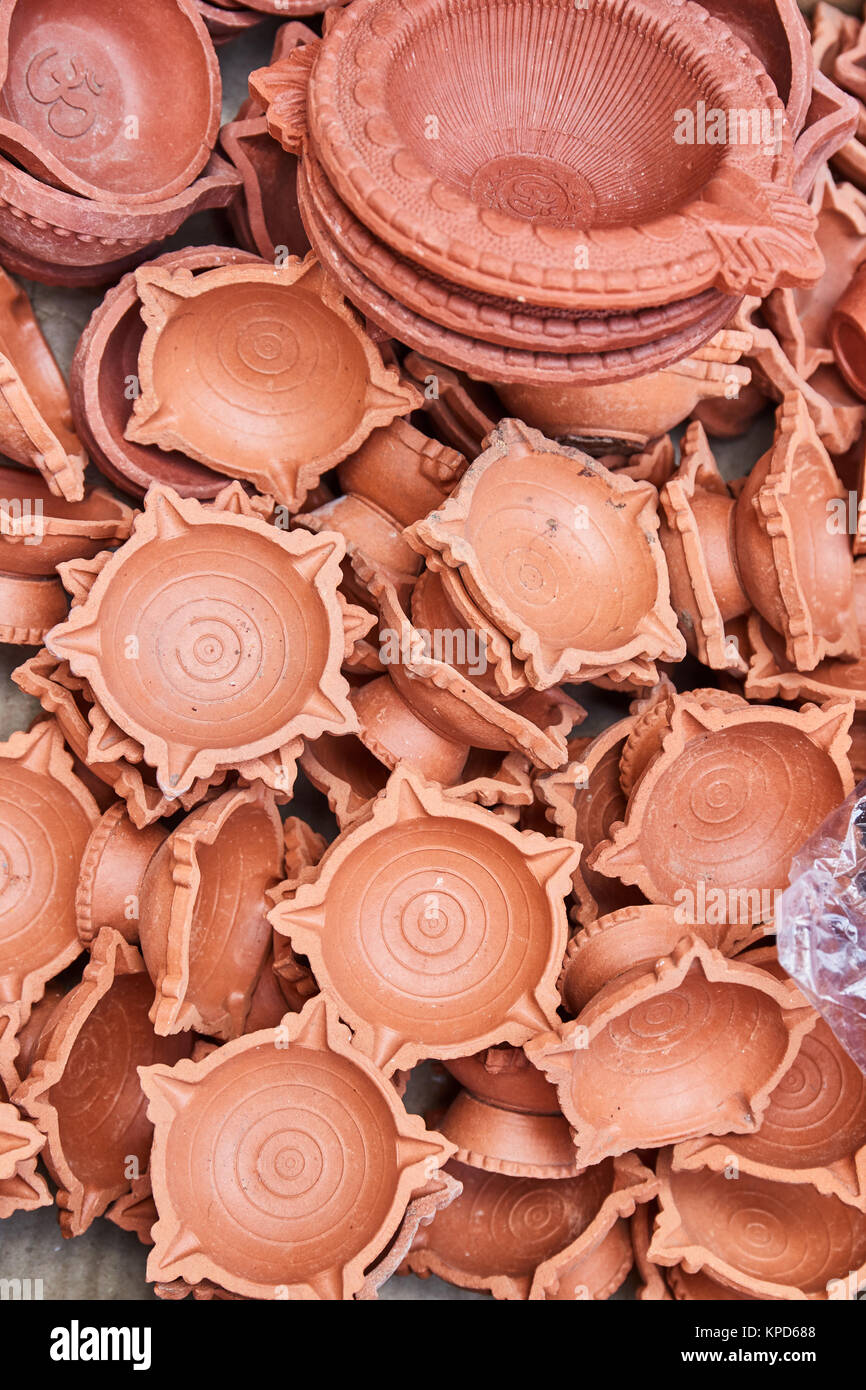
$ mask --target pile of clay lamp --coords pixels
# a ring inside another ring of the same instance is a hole
[[[20,647],[11,680],[32,702],[29,723],[0,744],[0,1220],[54,1204],[64,1238],[108,1219],[142,1243],[142,1273],[163,1299],[375,1299],[392,1275],[430,1276],[501,1299],[775,1300],[854,1299],[866,1285],[866,1077],[778,959],[775,921],[796,855],[866,772],[866,525],[866,195],[833,173],[855,133],[856,20],[821,47],[791,0],[593,0],[364,0],[266,32],[273,62],[250,74],[250,98],[219,133],[217,42],[307,5],[141,0],[134,53],[115,4],[44,5],[33,33],[25,3],[0,3],[0,266],[57,284],[105,283],[64,381],[22,288],[0,277],[0,641]],[[161,246],[192,208],[227,201],[236,244]],[[148,94],[132,159],[101,100],[106,71]],[[707,140],[707,120],[753,110],[762,141]],[[35,57],[61,25],[83,54],[73,65]],[[165,86],[187,92],[185,130]],[[33,198],[34,229],[8,188]]]

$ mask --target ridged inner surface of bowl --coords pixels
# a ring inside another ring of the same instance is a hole
[[[395,49],[386,89],[385,108],[414,156],[446,183],[456,187],[480,203],[528,220],[543,219],[558,226],[629,225],[678,208],[698,194],[721,160],[721,145],[675,143],[678,110],[695,111],[699,100],[714,105],[707,84],[670,39],[665,43],[621,12],[531,3],[479,3],[441,5],[427,24],[414,28]]]

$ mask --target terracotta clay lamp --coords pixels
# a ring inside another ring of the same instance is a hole
[[[780,276],[806,281],[821,274],[808,213],[789,191],[794,166],[775,88],[759,63],[724,26],[679,6],[644,3],[626,8],[611,0],[588,14],[545,4],[528,39],[519,43],[498,11],[475,0],[451,12],[430,2],[422,15],[401,11],[392,0],[369,0],[349,18],[341,16],[325,38],[309,84],[310,141],[339,195],[376,235],[400,253],[477,290],[567,307],[621,308],[684,297],[714,284],[728,291],[746,290],[760,260],[763,292]],[[701,146],[701,157],[682,162],[669,138],[677,108],[692,108],[698,98],[726,111],[743,107],[764,113],[781,138],[771,159],[756,145]],[[468,126],[451,118],[453,93],[442,80],[445,53],[456,44],[468,54],[465,87],[478,95],[468,139],[449,133]],[[635,128],[632,86],[599,82],[600,53],[620,75],[635,61],[647,77],[647,88],[666,95]],[[539,91],[568,90],[541,142],[532,115]],[[619,151],[615,166],[602,166],[587,152],[598,139],[601,87],[605,87],[604,129]],[[414,136],[414,111],[440,111],[440,139],[420,146]],[[508,72],[506,112],[493,120],[485,111],[483,92]],[[575,265],[579,228],[592,232],[589,267]],[[671,238],[652,244],[645,228],[664,215]],[[397,58],[408,44],[417,54],[411,81]],[[756,253],[746,264],[736,237],[744,227]],[[501,138],[505,128],[518,132],[509,143]]]
[[[117,800],[102,816],[92,832],[84,853],[75,898],[76,924],[78,935],[83,945],[90,947],[104,926],[116,931],[131,945],[139,942],[139,922],[142,909],[141,896],[142,880],[148,864],[169,833],[167,825],[160,822],[138,829],[129,816],[125,802]]]
[[[221,1047],[201,1062],[143,1070],[142,1081],[156,1131],[150,1174],[159,1217],[147,1269],[150,1280],[184,1279],[194,1284],[207,1277],[233,1293],[260,1298],[350,1299],[362,1289],[365,1270],[379,1258],[397,1232],[411,1203],[452,1153],[452,1146],[415,1116],[407,1115],[394,1089],[358,1049],[328,1003],[322,998],[311,1001],[300,1015],[288,1015],[279,1029],[261,1031]]]
[[[673,1152],[673,1166],[676,1171],[710,1168],[719,1173],[735,1162],[739,1170],[779,1183],[811,1183],[817,1190],[866,1211],[866,1078],[836,1039],[826,1022],[820,1016],[813,1030],[805,1036],[795,1062],[771,1096],[757,1134],[727,1137],[721,1141],[703,1138],[676,1145]],[[787,980],[772,946],[747,953],[747,962],[768,971],[777,979]]]
[[[654,688],[645,699],[632,702],[634,719],[620,757],[619,775],[622,788],[627,798],[631,796],[654,756],[662,750],[665,736],[670,732],[673,716],[680,698],[674,687],[669,684]],[[748,708],[748,701],[736,690],[722,690],[712,688],[688,691],[686,699],[704,708],[731,711],[740,711]]]
[[[336,474],[344,495],[298,517],[299,524],[316,531],[339,531],[346,538],[347,560],[344,593],[362,603],[371,603],[368,581],[371,574],[387,577],[405,602],[423,562],[401,534],[403,529],[441,504],[466,468],[466,461],[460,454],[421,433],[405,420],[397,418],[390,424],[373,431],[360,448],[339,466]]]
[[[434,433],[471,460],[483,451],[483,442],[503,414],[500,402],[489,384],[474,381],[464,374],[410,351],[403,360],[403,370],[424,393],[424,411],[434,426]]]
[[[157,1219],[158,1215],[152,1194],[149,1171],[131,1181],[130,1191],[117,1198],[105,1212],[105,1217],[120,1229],[134,1233],[141,1243],[149,1248],[152,1244],[151,1230]]]
[[[99,487],[87,492],[80,501],[70,502],[56,496],[42,479],[22,470],[0,466],[0,568],[6,574],[51,575],[60,563],[74,559],[87,559],[129,537],[133,521],[133,510]]]
[[[27,296],[4,272],[0,270],[0,451],[10,459],[24,467],[37,470],[54,496],[77,502],[84,495],[84,470],[87,460],[73,426],[66,384],[39,326]]]
[[[524,1046],[528,1057],[556,1084],[563,1113],[573,1126],[578,1161],[587,1165],[632,1148],[650,1148],[707,1133],[751,1133],[759,1127],[771,1093],[793,1063],[804,1033],[814,1025],[815,1015],[792,985],[781,985],[764,971],[723,956],[694,935],[683,937],[668,954],[632,966],[625,951],[626,964],[582,1008],[576,1021],[558,1031],[539,1035]]]
[[[463,1186],[459,1198],[419,1232],[404,1269],[422,1275],[434,1274],[459,1287],[488,1291],[499,1300],[521,1300],[554,1297],[607,1298],[626,1277],[633,1258],[616,1236],[614,1270],[604,1258],[597,1265],[593,1257],[622,1214],[632,1211],[636,1202],[650,1200],[656,1188],[654,1177],[632,1154],[597,1165],[576,1177],[555,1180],[521,1177],[485,1172],[452,1159],[447,1169]],[[564,1257],[561,1271],[555,1262],[557,1255]]]
[[[569,1127],[559,1108],[555,1090],[519,1048],[495,1047],[475,1056],[446,1063],[448,1069],[463,1087],[437,1122],[442,1133],[456,1145],[455,1159],[471,1166],[520,1177],[561,1178],[575,1176],[582,1171],[577,1162]]]
[[[146,1168],[152,1135],[136,1068],[159,1061],[171,1064],[191,1048],[188,1037],[159,1039],[146,1018],[152,988],[139,953],[116,933],[106,929],[97,939],[80,984],[73,988],[52,1013],[38,1044],[34,1062],[16,1098],[46,1137],[45,1161],[58,1187],[61,1229],[64,1236],[80,1235],[130,1184],[130,1160],[135,1159],[139,1172]]]
[[[594,871],[587,862],[592,851],[609,837],[612,827],[625,817],[627,801],[620,782],[618,763],[634,720],[630,717],[611,725],[593,740],[570,740],[568,761],[563,768],[535,780],[536,794],[547,808],[547,817],[565,839],[576,840],[583,846],[579,871],[574,880],[577,920],[584,925],[619,908],[644,899],[637,889]]]
[[[637,885],[650,901],[694,904],[711,901],[742,925],[768,920],[774,911],[776,894],[786,886],[793,854],[851,789],[854,781],[846,754],[853,706],[845,701],[804,707],[799,713],[763,705],[719,710],[681,696],[660,752],[652,759],[628,803],[624,821],[614,826],[610,838],[591,853],[590,868]]]
[[[660,1210],[649,1251],[650,1258],[663,1266],[681,1266],[687,1274],[703,1273],[737,1291],[759,1299],[796,1300],[855,1298],[866,1282],[866,1215],[835,1197],[822,1195],[811,1185],[779,1184],[742,1172],[735,1181],[706,1169],[696,1173],[673,1172],[670,1151],[661,1153],[658,1164]]]
[[[729,652],[724,624],[755,607],[772,629],[783,634],[789,658],[802,670],[809,670],[827,656],[859,657],[859,636],[855,614],[852,559],[847,537],[827,524],[831,509],[844,499],[840,482],[810,419],[803,396],[788,395],[778,413],[775,443],[753,468],[734,501],[719,474],[701,426],[692,426],[679,473],[662,489],[660,538],[668,562],[674,603],[698,657],[722,669],[740,660]]]
[[[110,0],[90,0],[72,14],[62,0],[45,0],[35,15],[31,6],[11,0],[0,13],[0,147],[29,172],[69,192],[122,207],[157,204],[183,192],[203,169],[217,138],[221,97],[219,70],[213,47],[191,0],[155,0],[138,14],[134,34]],[[171,83],[184,94],[181,108],[174,109],[163,79],[170,56]],[[129,111],[135,111],[135,123],[130,126]]]
[[[254,516],[228,509],[233,499],[228,489],[221,506],[208,507],[163,488],[152,488],[130,539],[103,567],[86,598],[46,640],[47,647],[87,680],[100,707],[124,734],[138,743],[164,794],[178,796],[222,766],[254,771],[262,761],[306,736],[358,729],[339,669],[345,654],[344,616],[354,623],[355,613],[336,601],[343,545],[341,536],[283,532]],[[123,642],[133,638],[138,659],[125,659]],[[91,740],[91,756],[98,755],[98,741]]]
[[[265,16],[254,10],[241,7],[233,8],[217,3],[210,3],[210,0],[194,0],[195,6],[217,48],[241,36],[250,30],[265,22]]]
[[[166,1035],[192,1029],[207,1036],[229,1040],[242,1034],[256,985],[271,947],[271,931],[266,915],[269,905],[268,890],[280,880],[283,864],[282,828],[272,795],[257,784],[251,788],[227,792],[192,812],[155,852],[142,880],[140,934],[143,955],[156,990],[150,1016],[157,1034]]]
[[[511,640],[516,658],[525,662],[528,681],[540,690],[565,680],[587,679],[615,668],[621,675],[644,674],[654,660],[679,660],[684,647],[669,605],[667,575],[658,546],[651,539],[656,527],[655,489],[612,474],[588,456],[556,444],[516,421],[505,421],[490,435],[486,450],[470,468],[446,504],[409,530],[410,543],[440,556],[449,567],[457,569],[469,594]],[[615,609],[601,597],[612,593],[619,595]]]
[[[455,800],[408,772],[396,771],[365,821],[340,834],[321,864],[316,878],[282,899],[269,915],[274,927],[309,959],[317,980],[354,1027],[356,1043],[389,1074],[424,1057],[460,1058],[499,1041],[519,1044],[554,1020],[557,1003],[555,978],[565,946],[566,923],[564,899],[578,847],[515,830],[487,811]]]
[[[193,277],[189,272],[139,271],[136,277],[146,329],[139,357],[141,390],[125,433],[130,441],[178,451],[231,476],[242,477],[295,510],[323,473],[353,452],[374,429],[413,409],[420,402],[413,388],[401,384],[395,372],[387,367],[340,294],[311,255],[305,261],[289,260],[282,266],[232,266]],[[330,391],[330,409],[320,410],[321,392]]]
[[[27,733],[16,733],[0,747],[0,778],[2,782],[2,874],[0,878],[0,1002],[20,1002],[25,1008],[40,997],[47,982],[71,964],[82,950],[75,928],[74,896],[81,859],[89,836],[100,815],[94,799],[75,774],[58,727],[53,721],[42,721]]]
[[[53,1204],[53,1198],[44,1179],[37,1171],[37,1156],[44,1144],[44,1137],[30,1122],[23,1119],[14,1105],[0,1101],[0,1219],[6,1218],[18,1211],[30,1211]]]
[[[8,1004],[0,1008],[0,1098],[12,1096],[29,1073],[41,1033],[55,1007],[68,991],[68,986],[53,980],[46,985],[41,998],[31,1006]]]
[[[470,594],[459,571],[451,568],[436,555],[430,555],[412,591],[410,608],[415,629],[432,634],[464,632],[475,640],[471,647],[468,642],[465,657],[455,650],[454,664],[467,679],[495,699],[511,700],[530,688],[524,663],[516,657],[509,639]]]
[[[70,371],[70,389],[74,419],[92,457],[102,472],[123,491],[141,498],[153,482],[170,485],[183,496],[211,499],[225,486],[225,477],[180,453],[163,451],[154,445],[143,445],[127,440],[124,432],[131,416],[138,380],[138,356],[145,331],[135,274],[129,273],[107,293],[95,310],[77,345]],[[158,258],[151,266],[171,271],[183,268],[195,273],[227,265],[258,263],[244,251],[218,247],[187,247]]]

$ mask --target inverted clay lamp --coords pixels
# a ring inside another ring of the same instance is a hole
[[[634,1210],[635,1203],[651,1199],[657,1186],[652,1174],[631,1154],[599,1164],[574,1177],[556,1180],[522,1177],[487,1172],[452,1159],[447,1170],[462,1183],[462,1191],[456,1201],[419,1232],[404,1268],[420,1275],[434,1274],[459,1287],[488,1291],[499,1300],[606,1298],[623,1282],[632,1264],[631,1248],[613,1235],[615,1261],[594,1258],[622,1216]]]
[[[205,506],[165,488],[152,488],[130,538],[103,567],[86,598],[46,640],[47,647],[87,680],[99,705],[124,734],[139,743],[163,793],[174,798],[221,767],[249,768],[291,746],[299,753],[299,738],[358,729],[340,670],[345,650],[344,623],[356,614],[336,600],[344,542],[335,534],[287,533],[233,507],[231,488],[221,495],[222,505]]]
[[[344,495],[300,515],[297,522],[313,530],[339,531],[346,539],[348,572],[344,581],[344,593],[370,605],[368,582],[371,574],[387,577],[406,601],[423,562],[401,534],[403,529],[442,503],[466,468],[466,460],[454,450],[425,435],[404,419],[398,418],[388,425],[374,430],[358,450],[338,466],[337,476]]]
[[[591,868],[637,886],[651,902],[709,904],[742,925],[770,920],[775,908],[775,895],[786,886],[793,854],[854,785],[847,752],[853,706],[849,701],[806,706],[798,712],[763,705],[722,709],[683,697],[677,703],[661,752],[651,760],[630,798],[624,819],[590,857]]]
[[[741,666],[740,657],[730,651],[724,625],[755,607],[770,626],[784,636],[787,655],[801,670],[810,670],[828,656],[857,657],[860,653],[854,601],[853,568],[848,537],[828,524],[832,507],[844,500],[841,484],[815,429],[801,394],[790,394],[779,409],[774,444],[750,472],[734,501],[718,472],[701,425],[693,425],[686,440],[682,467],[662,490],[660,535],[671,578],[671,589],[682,627],[691,634],[691,647],[702,660],[722,669]]]
[[[792,985],[783,985],[759,969],[725,957],[695,936],[684,936],[668,954],[631,966],[627,948],[610,954],[614,969],[618,953],[620,969],[582,1008],[576,1021],[530,1040],[525,1049],[528,1057],[556,1084],[562,1111],[573,1127],[578,1161],[588,1165],[632,1148],[651,1148],[702,1134],[751,1133],[759,1127],[770,1094],[794,1061],[804,1033],[814,1025],[815,1015]]]
[[[146,871],[141,886],[140,945],[156,991],[150,1015],[155,1029],[161,1036],[191,1029],[213,1038],[230,1039],[242,1034],[254,991],[271,945],[268,890],[279,882],[283,866],[283,832],[272,794],[257,783],[254,787],[230,791],[192,812],[157,850]]]
[[[591,852],[609,837],[613,826],[625,817],[627,799],[620,783],[620,758],[633,724],[633,717],[612,724],[593,740],[569,740],[569,762],[561,768],[535,781],[536,794],[546,806],[548,819],[560,835],[583,845],[579,874],[575,876],[576,912],[578,921],[584,925],[619,908],[643,900],[637,889],[593,870],[588,863]]]
[[[137,944],[139,939],[139,921],[142,909],[141,894],[142,880],[148,864],[168,834],[168,827],[160,821],[138,829],[129,816],[125,801],[116,802],[103,814],[91,833],[82,860],[75,901],[77,931],[83,945],[90,947],[104,926],[115,930],[131,944]]]
[[[559,1108],[556,1092],[541,1072],[530,1063],[521,1048],[493,1047],[482,1053],[445,1064],[463,1087],[437,1122],[442,1133],[456,1145],[456,1161],[489,1171],[534,1178],[561,1178],[575,1176],[582,1171],[577,1162],[569,1127]]]
[[[183,496],[211,499],[225,486],[225,477],[176,451],[166,452],[153,445],[134,443],[124,436],[131,415],[138,381],[138,357],[145,330],[135,275],[131,271],[112,287],[94,311],[78,343],[70,368],[70,392],[75,423],[99,469],[123,491],[141,498],[153,482],[170,485]],[[183,268],[195,274],[221,266],[258,263],[244,251],[219,247],[187,247],[163,255],[149,265],[171,271]]]
[[[47,1139],[44,1158],[58,1188],[61,1230],[66,1237],[82,1234],[130,1184],[130,1160],[135,1160],[137,1173],[146,1169],[152,1133],[136,1068],[159,1061],[171,1064],[191,1048],[189,1037],[159,1039],[146,1018],[153,989],[138,951],[108,929],[97,938],[80,984],[70,991],[52,1013],[40,1039],[31,1070],[15,1097]]]
[[[37,1171],[37,1157],[45,1141],[34,1125],[22,1117],[15,1105],[0,1101],[0,1220],[8,1217],[17,1211],[30,1211],[53,1203],[53,1198],[44,1179]]]
[[[531,684],[541,690],[566,680],[581,680],[614,668],[627,677],[633,668],[641,675],[654,660],[680,660],[685,652],[669,602],[667,574],[654,534],[657,526],[655,488],[621,478],[579,451],[563,447],[511,419],[493,430],[484,453],[472,464],[448,502],[409,530],[414,545],[440,555],[451,568],[458,569],[469,594],[508,636]]]
[[[4,272],[0,270],[0,450],[10,459],[24,467],[37,470],[54,496],[77,502],[84,495],[84,472],[87,460],[73,426],[66,384],[40,328],[26,294]]]
[[[470,650],[468,640],[465,656],[455,649],[452,663],[470,681],[495,699],[510,699],[530,688],[524,664],[515,657],[510,640],[488,616],[467,590],[458,572],[433,555],[413,587],[410,608],[415,629],[431,634],[462,633],[474,641]]]
[[[312,999],[300,1015],[288,1015],[281,1026],[228,1043],[202,1061],[144,1069],[140,1076],[156,1131],[150,1173],[159,1217],[147,1269],[150,1280],[210,1279],[229,1291],[255,1298],[350,1299],[362,1289],[365,1269],[380,1257],[399,1228],[409,1206],[454,1150],[445,1139],[405,1112],[395,1090],[359,1050],[325,998]]]
[[[675,1171],[709,1168],[722,1173],[734,1162],[740,1170],[779,1183],[810,1183],[818,1190],[866,1212],[866,1078],[836,1039],[826,1022],[819,1017],[813,1030],[804,1036],[797,1058],[770,1097],[759,1131],[753,1135],[727,1136],[721,1140],[702,1138],[676,1145],[672,1154]],[[773,947],[762,947],[744,957],[750,964],[768,970],[776,979],[787,980]]]
[[[670,1150],[658,1156],[659,1206],[649,1257],[663,1266],[681,1266],[688,1275],[701,1273],[741,1293],[763,1300],[822,1300],[855,1298],[866,1282],[866,1214],[808,1185],[779,1184],[741,1171],[736,1180],[706,1169],[696,1172],[673,1172]]]
[[[555,982],[566,940],[565,898],[580,849],[573,845],[514,830],[492,813],[454,799],[410,773],[397,770],[363,822],[341,833],[320,865],[316,879],[283,898],[269,915],[274,927],[309,959],[316,978],[353,1026],[356,1042],[388,1074],[426,1057],[460,1058],[502,1041],[518,1045],[555,1020],[558,1001]]]
[[[353,452],[374,429],[421,404],[413,387],[402,385],[395,371],[384,367],[379,353],[336,288],[311,255],[303,262],[290,257],[284,265],[229,266],[194,277],[186,271],[139,270],[137,282],[146,329],[139,357],[141,390],[125,433],[129,440],[183,453],[209,467],[249,481],[296,509],[322,474]]]
[[[683,297],[712,285],[734,293],[759,282],[763,293],[784,277],[805,282],[821,274],[808,211],[789,191],[793,170],[790,142],[776,90],[758,60],[723,26],[680,5],[609,0],[587,12],[545,4],[526,33],[517,34],[507,10],[468,0],[453,10],[433,1],[421,13],[404,11],[392,0],[369,0],[349,19],[343,14],[325,38],[312,74],[308,99],[311,142],[337,192],[377,236],[401,253],[472,289],[566,307],[624,308]],[[743,108],[763,113],[776,143],[771,155],[758,145],[696,146],[702,154],[683,162],[670,138],[677,109],[693,109],[697,100],[726,111]],[[455,118],[455,93],[444,80],[446,54],[457,47],[467,55],[464,89],[475,94],[469,121]],[[621,76],[638,66],[646,79],[643,90],[665,93],[634,127],[634,86]],[[534,114],[540,93],[567,92],[541,139]],[[438,111],[440,139],[419,142],[419,112]],[[484,94],[493,81],[508,97],[495,119],[487,111]],[[615,166],[597,161],[601,130],[618,151]],[[576,245],[590,235],[589,267],[575,260]],[[621,81],[600,81],[600,54]],[[669,235],[658,241],[648,233],[663,218]],[[408,47],[416,55],[410,71],[401,60]]]
[[[100,816],[94,799],[76,775],[57,725],[51,720],[37,723],[28,733],[18,732],[0,747],[0,779],[2,783],[2,873],[0,877],[0,900],[3,906],[0,929],[0,1002],[20,1002],[25,1008],[40,997],[46,983],[73,962],[82,949],[75,928],[74,898],[79,868],[89,835]]]

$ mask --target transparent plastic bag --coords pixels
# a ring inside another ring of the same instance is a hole
[[[784,968],[826,1020],[836,1037],[862,1071],[866,1072],[866,780],[833,812],[793,859],[789,886],[783,893],[776,912],[778,952]]]

